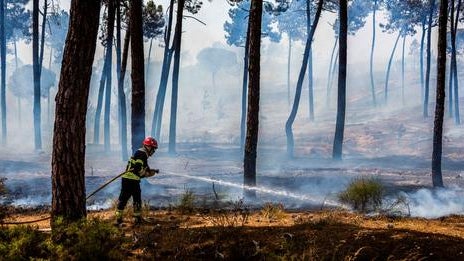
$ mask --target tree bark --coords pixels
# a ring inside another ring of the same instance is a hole
[[[118,89],[118,101],[119,129],[121,148],[121,152],[122,160],[128,160],[127,141],[127,122],[126,101],[126,97],[124,91],[124,81],[127,63],[128,52],[129,48],[130,32],[126,30],[125,40],[124,38],[123,57],[121,62],[121,18],[120,1],[116,1],[116,10],[117,20],[116,18],[117,29],[116,33],[117,37],[117,42],[116,51],[117,55]]]
[[[100,1],[73,1],[71,3],[69,29],[65,46],[59,84],[56,99],[56,112],[53,141],[52,166],[52,223],[60,216],[69,221],[76,221],[86,216],[86,204],[84,175],[85,171],[84,165],[85,157],[85,125],[90,81],[98,31],[100,5]]]
[[[446,74],[446,59],[447,37],[448,5],[448,0],[441,0],[440,3],[438,42],[437,67],[436,105],[435,110],[433,142],[432,165],[432,181],[434,187],[443,187],[442,172],[441,166],[442,150],[443,125],[446,81],[445,82]]]
[[[336,126],[333,147],[333,159],[338,160],[342,160],[342,150],[344,133],[345,121],[346,99],[346,87],[347,53],[347,30],[348,26],[347,7],[347,0],[340,0],[340,11],[340,24],[339,61],[338,86],[337,114]]]
[[[131,123],[132,141],[131,148],[134,153],[140,146],[145,136],[145,97],[144,74],[144,63],[143,40],[142,4],[142,0],[132,0],[130,3],[130,16],[131,52],[132,70],[131,74],[132,84]]]
[[[259,110],[260,88],[260,58],[261,36],[262,8],[263,2],[262,0],[251,0],[249,20],[249,72],[248,95],[247,124],[247,130],[244,153],[244,185],[248,187],[256,187],[256,167],[257,149],[259,125]],[[244,194],[245,198],[252,199],[256,197],[256,191],[248,189],[245,189]]]
[[[302,64],[299,75],[295,92],[294,102],[292,108],[291,112],[288,118],[285,126],[287,141],[287,154],[289,157],[293,157],[294,143],[293,133],[292,130],[292,126],[296,117],[297,112],[301,95],[302,86],[304,78],[308,64],[309,54],[312,45],[312,41],[322,10],[323,0],[319,0],[315,17],[314,22],[308,34],[308,37],[306,41]],[[309,7],[309,2],[307,2],[307,10]],[[310,19],[310,17],[307,18]]]

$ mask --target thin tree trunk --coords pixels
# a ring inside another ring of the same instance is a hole
[[[461,8],[462,1],[458,0],[457,11],[454,27],[454,39],[452,39],[453,43],[453,51],[454,49],[452,56],[453,61],[452,64],[454,79],[454,97],[455,123],[460,126],[460,121],[459,100],[459,81],[457,71],[456,47],[456,34],[458,26],[459,16]]]
[[[424,79],[424,55],[424,44],[425,40],[426,30],[425,23],[426,25],[425,16],[424,19],[422,21],[422,32],[421,36],[420,55],[420,71],[421,89],[421,100],[424,99],[425,80]]]
[[[347,50],[347,28],[348,30],[347,0],[340,0],[339,14],[340,20],[340,27],[339,60],[338,87],[337,115],[336,126],[334,138],[333,149],[333,159],[338,160],[342,160],[342,150],[344,134],[345,121],[346,99],[346,84]]]
[[[426,71],[425,90],[424,96],[423,113],[423,117],[426,118],[428,117],[428,113],[429,93],[430,71],[431,69],[431,31],[433,18],[433,14],[435,7],[435,0],[431,0],[429,14],[427,33],[427,50]]]
[[[338,35],[335,39],[335,41],[332,49],[330,61],[328,71],[327,79],[326,96],[326,105],[328,108],[330,101],[330,92],[332,77],[332,72],[333,60],[335,52],[338,42]]]
[[[371,51],[370,56],[370,72],[371,88],[371,92],[374,106],[376,106],[376,100],[375,83],[373,70],[374,54],[376,35],[376,18],[377,4],[377,0],[374,0],[373,15],[372,37]]]
[[[247,102],[247,98],[248,76],[249,54],[249,45],[250,27],[250,23],[248,23],[247,29],[247,33],[245,42],[243,75],[242,82],[242,92],[241,113],[241,149],[244,149],[245,144],[246,132],[246,124]]]
[[[160,138],[162,118],[167,85],[170,69],[172,57],[172,48],[169,47],[171,38],[172,23],[173,15],[174,0],[170,0],[169,9],[169,14],[167,27],[165,29],[165,33],[164,38],[165,44],[164,51],[162,68],[160,82],[156,99],[155,109],[154,111],[152,123],[152,130],[151,135]]]
[[[41,108],[40,99],[41,95],[40,82],[40,72],[39,49],[39,20],[39,0],[33,0],[33,67],[34,89],[34,103],[33,107],[34,127],[35,149],[40,150],[42,149],[41,132]]]
[[[311,48],[310,48],[308,56],[308,91],[309,119],[311,122],[314,121],[314,100],[313,79],[313,53]],[[311,5],[308,0],[307,9],[307,32],[309,33],[311,29]]]
[[[130,12],[131,56],[132,70],[131,74],[132,84],[131,120],[132,143],[131,144],[132,152],[135,152],[139,147],[145,136],[145,97],[144,74],[143,30],[142,11],[143,0],[132,0],[130,3]]]
[[[454,0],[451,0],[450,5],[451,3],[450,12],[450,25],[451,47],[451,57],[449,67],[448,88],[449,97],[448,100],[448,116],[449,118],[453,118],[453,78],[454,74],[453,65],[453,58],[454,60],[453,54],[455,46],[455,41],[452,39],[454,38],[455,40],[454,22],[454,15],[455,9],[454,11],[455,5]]]
[[[290,108],[291,103],[290,96],[290,83],[291,65],[291,57],[292,41],[291,37],[289,34],[288,45],[289,43],[288,53],[287,70],[287,95],[288,107]]]
[[[152,48],[153,38],[151,38],[150,41],[148,53],[146,69],[145,73],[145,77],[148,78],[149,72],[149,68],[150,64],[151,54]],[[145,85],[147,85],[147,79],[145,79]]]
[[[94,125],[94,144],[99,144],[100,132],[100,123],[101,115],[103,100],[104,88],[105,90],[105,85],[107,78],[106,74],[108,70],[107,71],[108,63],[108,57],[105,55],[102,71],[99,88],[97,100],[97,105],[95,114]],[[105,54],[108,53],[105,50]]]
[[[443,125],[446,81],[445,82],[446,72],[446,58],[447,38],[446,36],[447,32],[448,10],[448,0],[441,0],[440,3],[438,42],[437,69],[436,105],[435,112],[433,142],[432,165],[432,181],[434,187],[443,187],[442,172],[441,166],[442,150]]]
[[[110,120],[111,100],[112,78],[112,57],[114,28],[116,7],[114,2],[120,0],[108,0],[108,9],[107,38],[106,59],[108,59],[108,64],[106,74],[107,80],[106,78],[105,101],[104,126],[104,148],[107,153],[110,151]]]
[[[287,153],[289,157],[293,157],[294,143],[293,133],[292,128],[297,112],[301,95],[302,86],[304,78],[308,64],[309,54],[312,45],[312,41],[322,10],[323,0],[319,0],[315,17],[314,22],[309,33],[306,41],[302,64],[299,75],[295,92],[294,102],[292,108],[291,112],[286,122],[285,128],[286,132],[287,142]],[[307,3],[307,11],[308,9],[309,1]],[[308,20],[310,18],[307,13]]]
[[[117,38],[116,47],[117,70],[118,88],[118,105],[119,127],[119,134],[121,146],[121,152],[122,160],[127,160],[128,156],[127,145],[127,136],[126,99],[124,91],[124,80],[127,63],[127,59],[129,46],[130,32],[126,32],[124,43],[124,57],[123,61],[125,66],[122,66],[121,55],[121,16],[120,1],[116,1],[116,40]]]
[[[260,58],[261,36],[262,8],[263,0],[251,0],[251,3],[249,19],[249,60],[249,72],[248,95],[247,124],[247,130],[244,154],[244,185],[247,186],[252,187],[256,186],[256,167],[257,149],[259,125],[259,110],[260,88]],[[256,192],[253,190],[245,190],[244,193],[245,198],[252,199],[256,197]]]
[[[402,70],[401,68],[402,74],[401,81],[402,99],[402,103],[404,106],[405,102],[405,98],[404,94],[405,90],[404,91],[405,85],[405,50],[405,42],[407,35],[403,36],[402,49]]]
[[[65,45],[58,91],[56,98],[56,114],[54,128],[52,162],[52,225],[57,218],[62,217],[66,221],[77,221],[86,216],[85,177],[85,125],[90,81],[92,70],[92,65],[95,53],[99,21],[100,1],[71,1],[71,6],[69,28]]]
[[[6,145],[7,135],[7,126],[6,121],[7,123],[6,104],[6,50],[5,27],[5,8],[4,1],[0,1],[0,55],[1,77],[1,88],[0,101],[2,125],[2,137],[1,141],[2,145]]]
[[[183,10],[184,8],[185,0],[178,0],[177,12],[176,19],[176,23],[174,39],[174,55],[173,68],[172,87],[171,104],[169,136],[169,154],[175,154],[176,150],[176,138],[177,112],[178,90],[178,86],[180,63],[180,57],[182,34]]]
[[[385,84],[384,97],[384,101],[385,105],[387,104],[388,100],[388,94],[389,78],[390,74],[391,66],[393,59],[397,46],[399,40],[401,36],[401,31],[399,32],[395,42],[393,49],[390,56],[387,68]]]
[[[44,53],[45,39],[45,31],[47,19],[47,13],[48,5],[47,0],[44,0],[43,12],[42,17],[43,17],[42,22],[41,38],[40,45],[39,67],[39,78],[41,75],[43,64]]]

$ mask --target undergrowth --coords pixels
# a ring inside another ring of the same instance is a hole
[[[371,210],[375,210],[379,208],[382,204],[382,200],[384,192],[383,186],[379,180],[372,178],[361,177],[355,179],[349,184],[345,190],[339,193],[338,197],[341,202],[348,204],[354,209],[363,212],[367,212]]]

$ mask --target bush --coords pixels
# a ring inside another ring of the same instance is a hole
[[[194,212],[193,211],[195,207],[195,195],[191,189],[185,188],[184,192],[185,193],[181,195],[180,201],[178,207],[179,212],[183,214]]]
[[[118,229],[109,223],[96,219],[84,220],[77,222],[68,224],[58,219],[55,224],[52,234],[52,238],[56,245],[54,251],[57,255],[56,259],[63,260],[67,259],[76,260],[120,260],[124,259],[124,254],[122,249],[122,245],[124,242],[123,236]]]
[[[48,258],[50,254],[47,244],[49,241],[47,240],[48,236],[46,234],[42,233],[35,228],[30,226],[16,226],[18,227],[8,228],[5,227],[0,229],[0,259],[5,260],[19,260],[42,259]]]
[[[285,215],[284,211],[284,207],[283,204],[275,204],[268,202],[264,204],[264,205],[260,212],[263,217],[266,218],[270,221],[274,221],[278,220],[283,219]]]
[[[351,205],[352,208],[356,210],[360,210],[361,212],[365,212],[369,210],[374,210],[381,206],[384,189],[382,185],[378,180],[371,178],[366,178],[362,177],[354,180],[349,184],[345,191],[340,192],[338,197],[341,202]]]

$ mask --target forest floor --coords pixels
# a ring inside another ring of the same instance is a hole
[[[243,211],[216,211],[209,209],[195,210],[189,213],[183,213],[175,209],[154,210],[146,211],[144,215],[146,222],[139,226],[134,226],[128,215],[119,230],[130,243],[125,245],[125,250],[128,260],[152,259],[165,260],[177,259],[182,260],[273,260],[281,258],[303,260],[464,260],[464,216],[453,215],[436,219],[430,219],[358,214],[342,210],[292,211],[269,207],[244,213]],[[24,210],[21,214],[16,213],[10,216],[7,220],[26,221],[46,217],[48,212]],[[106,210],[89,212],[89,217],[95,217],[106,222],[114,222],[113,211]],[[41,231],[49,231],[49,220],[35,223]]]

